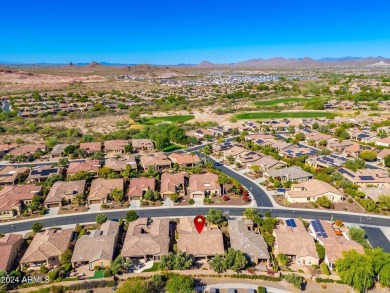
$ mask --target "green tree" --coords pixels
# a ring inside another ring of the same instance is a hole
[[[246,208],[243,212],[243,217],[245,217],[247,219],[254,221],[255,218],[259,216],[259,214],[256,209],[252,208]]]
[[[190,269],[193,265],[193,260],[191,256],[183,252],[179,252],[176,254],[171,252],[166,255],[162,256],[160,262],[160,266],[159,266],[161,270],[181,270]]]
[[[104,166],[105,167],[100,168],[98,172],[100,177],[106,179],[115,179],[120,177],[118,173],[117,173],[112,169],[108,167]]]
[[[154,191],[150,189],[149,189],[144,193],[143,197],[145,200],[154,201],[158,200],[160,198],[158,192],[156,191]]]
[[[32,230],[34,233],[38,233],[38,232],[42,231],[43,227],[43,223],[39,222],[35,222],[32,226]]]
[[[138,216],[136,212],[134,211],[128,211],[126,214],[125,219],[126,217],[126,221],[127,223],[135,221],[137,218],[138,220]]]
[[[296,288],[301,290],[303,285],[305,281],[305,279],[303,277],[296,274],[289,274],[282,277],[289,283],[290,283]]]
[[[52,187],[55,182],[63,180],[63,176],[60,174],[55,174],[51,176],[45,181],[45,186],[50,187],[48,188]]]
[[[110,196],[114,201],[119,202],[123,202],[125,198],[124,195],[123,190],[121,190],[117,188],[115,188],[115,189],[111,191]]]
[[[230,269],[236,272],[237,272],[241,269],[242,269],[246,266],[248,262],[242,251],[238,250],[234,250],[233,248],[229,248],[225,253],[225,264],[227,269]]]
[[[226,266],[224,257],[219,255],[217,255],[211,259],[210,262],[209,262],[213,270],[219,274],[225,271],[226,271]]]
[[[170,196],[170,200],[174,202],[177,202],[178,201],[180,197],[179,194],[175,193],[172,193]]]
[[[60,158],[58,162],[58,165],[62,167],[66,167],[67,166],[69,162],[68,158]]]
[[[98,214],[96,217],[96,223],[100,225],[106,222],[107,220],[107,216],[104,214]]]
[[[193,277],[185,275],[172,275],[174,276],[170,277],[166,284],[165,288],[167,293],[193,293],[195,284],[195,281]]]
[[[320,259],[323,260],[325,257],[325,249],[323,245],[322,245],[318,242],[315,243],[316,246],[316,250]]]
[[[390,168],[390,155],[387,155],[384,159],[384,164],[385,166]]]
[[[66,250],[61,254],[60,259],[61,264],[65,264],[70,263],[72,256],[72,251],[68,249]]]
[[[359,157],[365,160],[366,161],[372,161],[376,159],[377,158],[377,154],[373,151],[367,150],[362,150],[364,151],[360,152]]]
[[[49,271],[48,276],[51,281],[53,281],[57,279],[58,277],[58,270],[56,269]]]
[[[326,208],[330,208],[332,205],[332,201],[327,198],[326,196],[321,196],[323,197],[319,197],[316,201],[318,205],[319,204],[322,207]]]
[[[287,255],[279,253],[277,256],[277,259],[279,263],[283,266],[287,266],[290,261],[290,260]]]
[[[226,220],[224,216],[223,215],[221,210],[213,209],[209,209],[209,211],[207,217],[207,221],[210,223],[215,224],[221,226]]]
[[[370,246],[366,238],[365,231],[365,230],[361,228],[356,226],[353,226],[349,228],[349,234],[350,238],[360,244],[364,247],[366,248],[370,248]]]
[[[369,256],[365,254],[360,254],[355,250],[351,250],[343,253],[343,257],[336,261],[336,269],[339,276],[342,282],[350,286],[359,292],[364,292],[369,289],[374,285],[375,274],[373,268],[372,263]]]
[[[116,292],[119,293],[148,293],[149,291],[148,287],[146,284],[146,282],[140,279],[136,278],[129,278],[119,287],[118,288]]]

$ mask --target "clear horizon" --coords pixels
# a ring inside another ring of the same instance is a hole
[[[116,0],[108,2],[87,0],[81,2],[69,0],[59,3],[46,0],[40,0],[32,2],[25,0],[16,0],[2,4],[1,28],[0,37],[3,41],[0,47],[0,61],[20,63],[88,63],[92,61],[114,63],[167,65],[172,64],[196,64],[205,60],[215,63],[233,63],[250,59],[279,57],[292,58],[300,58],[309,57],[315,59],[330,57],[337,58],[346,56],[367,57],[390,57],[390,26],[387,21],[390,2],[376,1],[338,1],[332,0],[314,5],[313,1],[303,0],[297,4],[290,1],[281,1],[274,3],[251,1],[244,3],[217,0],[210,3],[203,0],[182,2],[174,1],[167,3],[152,0],[147,3],[126,3]]]

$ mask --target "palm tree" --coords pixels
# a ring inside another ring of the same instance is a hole
[[[221,173],[218,178],[218,184],[222,185],[222,195],[226,194],[225,193],[224,185],[230,183],[231,179],[230,181],[229,177],[222,173]]]
[[[245,218],[253,221],[256,217],[258,214],[258,212],[253,208],[246,208],[243,213],[243,217],[245,217]]]

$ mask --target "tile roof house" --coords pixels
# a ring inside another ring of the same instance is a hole
[[[106,159],[105,162],[105,166],[117,172],[120,172],[124,170],[129,166],[132,170],[137,170],[137,164],[136,159],[134,154],[131,154],[127,155],[123,155],[119,157],[111,157]]]
[[[200,162],[200,158],[195,153],[194,155],[188,154],[183,154],[173,153],[168,156],[168,158],[174,163],[176,163],[180,165],[181,166],[193,166],[197,163]]]
[[[89,204],[106,203],[109,201],[110,193],[115,189],[124,190],[124,182],[122,178],[116,179],[107,179],[99,178],[94,180],[93,179],[91,186],[89,194],[87,199]]]
[[[213,173],[207,172],[209,173],[203,174],[192,174],[189,179],[189,193],[192,198],[202,198],[207,194],[214,194],[218,196],[221,195],[221,190],[220,186],[218,182],[218,175]]]
[[[160,260],[161,256],[169,254],[170,241],[171,240],[169,219],[164,218],[160,219],[139,218],[139,219],[129,223],[121,254],[123,257],[131,259],[140,259],[157,261]]]
[[[166,155],[162,154],[152,154],[148,155],[145,155],[140,157],[141,164],[145,171],[151,167],[153,167],[157,170],[159,170],[172,167],[171,166],[171,162]]]
[[[80,143],[80,149],[84,151],[84,152],[88,154],[92,154],[97,152],[101,152],[102,150],[102,146],[101,142],[87,142],[83,143]]]
[[[153,150],[154,148],[154,144],[152,140],[148,139],[132,139],[131,144],[132,142],[133,149],[138,151],[145,150]]]
[[[119,223],[114,221],[107,221],[103,223],[99,229],[90,231],[90,234],[81,236],[76,242],[71,260],[73,266],[88,264],[90,269],[92,269],[96,266],[106,267],[110,265],[111,260],[113,260],[114,254],[119,232]]]
[[[81,195],[85,193],[86,180],[76,180],[74,181],[70,181],[66,182],[62,181],[58,181],[54,183],[45,199],[44,204],[46,208],[61,207],[65,202],[70,203],[74,199],[77,194]]]
[[[42,182],[47,180],[50,177],[54,175],[62,175],[63,173],[63,168],[61,167],[52,167],[48,165],[43,165],[45,166],[39,166],[34,168],[30,170],[30,173],[27,179],[27,182],[32,183]]]
[[[346,163],[347,159],[337,155],[332,154],[328,155],[324,155],[313,157],[308,158],[305,163],[316,168],[322,167],[325,168],[340,167]]]
[[[64,156],[64,152],[65,148],[69,146],[71,144],[59,144],[55,145],[50,153],[51,158],[59,158]]]
[[[63,252],[69,248],[73,233],[73,229],[67,229],[61,230],[49,229],[42,232],[36,233],[31,243],[27,249],[20,262],[20,263],[23,268],[31,266],[40,266],[44,264],[48,266],[48,267],[52,267],[60,265],[60,257]]]
[[[311,201],[315,201],[320,197],[324,196],[333,202],[341,202],[345,199],[343,193],[331,185],[323,181],[315,179],[307,181],[297,184],[292,184],[291,189],[285,192],[285,196],[288,201],[292,203],[305,203]]]
[[[244,153],[242,153],[237,159],[236,157],[236,162],[239,163],[244,166],[247,166],[261,159],[263,157],[260,154],[252,151],[248,151]]]
[[[104,142],[104,151],[106,155],[113,156],[120,155],[124,153],[125,153],[125,148],[130,144],[128,140],[109,140]]]
[[[292,220],[287,220],[277,225],[273,232],[275,239],[275,243],[274,247],[275,251],[274,255],[282,254],[287,255],[291,260],[299,265],[318,265],[320,260],[316,250],[316,247],[313,239],[307,231],[302,222],[302,221],[295,219],[290,219]]]
[[[310,222],[309,230],[311,235],[325,247],[325,262],[329,268],[334,268],[337,260],[342,257],[343,252],[351,250],[355,250],[360,253],[364,253],[364,249],[363,246],[352,240],[343,236],[343,235],[347,235],[337,227],[336,231],[331,224],[323,220],[315,220]]]
[[[13,144],[0,144],[0,158],[2,157],[10,151],[16,148],[19,145]]]
[[[168,173],[163,173],[161,177],[160,192],[161,196],[164,197],[169,197],[171,194],[176,193],[182,195],[186,194],[185,193],[185,177],[183,173],[176,173],[172,174]]]
[[[385,149],[381,150],[377,155],[377,159],[378,158],[381,164],[384,164],[384,159],[388,156],[390,156],[390,149]]]
[[[16,234],[7,234],[0,238],[0,256],[1,254],[0,263],[0,271],[9,272],[13,269],[16,262],[19,257],[23,243],[23,239],[22,235]]]
[[[43,153],[47,151],[47,146],[43,144],[28,144],[26,145],[20,146],[8,152],[9,155],[14,156],[21,155],[25,155],[28,157],[34,154],[35,153],[39,152]]]
[[[142,199],[144,193],[149,189],[153,191],[156,189],[156,180],[153,178],[139,177],[141,178],[133,178],[130,180],[130,184],[128,192],[129,199],[134,200],[138,200]]]
[[[295,158],[303,156],[313,156],[317,154],[318,152],[317,150],[312,148],[306,147],[302,147],[295,145],[294,145],[279,151],[279,153],[280,155],[287,158]]]
[[[385,137],[387,138],[381,138],[376,140],[375,143],[376,146],[380,146],[389,147],[390,145],[390,137]]]
[[[293,167],[288,167],[281,169],[279,169],[268,171],[264,173],[264,177],[267,179],[271,177],[276,178],[280,178],[282,182],[283,181],[290,181],[303,182],[309,180],[313,178],[312,174],[303,170],[302,169],[301,167],[297,166],[291,166]]]
[[[227,157],[231,156],[235,159],[237,159],[241,155],[248,152],[245,148],[244,148],[240,146],[236,145],[231,148],[226,150],[223,152],[224,160],[227,160]]]
[[[390,187],[385,188],[381,187],[360,187],[359,190],[361,190],[365,195],[373,200],[373,201],[378,202],[380,197],[381,196],[385,195],[386,196],[390,195]]]
[[[256,165],[260,167],[260,171],[265,172],[266,172],[282,168],[286,167],[287,165],[285,162],[277,160],[270,156],[264,156],[262,157],[256,161],[249,163],[248,163],[247,167],[252,167],[250,166]]]
[[[88,160],[84,162],[71,162],[68,167],[67,170],[67,177],[69,177],[77,173],[77,172],[84,171],[93,174],[94,176],[98,175],[98,172],[101,165],[99,160]]]
[[[1,168],[0,169],[0,185],[14,185],[17,181],[21,181],[25,179],[29,174],[30,170],[26,167],[5,166]]]
[[[246,220],[242,219],[240,220],[229,220],[228,224],[231,247],[236,250],[240,250],[249,257],[251,261],[257,264],[262,261],[269,262],[270,256],[268,250],[268,246],[265,241],[262,235],[257,233],[250,228],[254,224],[247,225]]]
[[[17,215],[20,215],[25,207],[32,202],[33,196],[41,193],[43,187],[33,184],[28,184],[24,185],[7,186],[0,190],[0,219],[6,219],[11,218]]]
[[[390,178],[387,170],[377,169],[360,169],[355,172],[351,170],[344,168],[340,168],[336,170],[347,180],[361,187],[369,187],[376,186],[374,187],[386,188],[390,187]]]
[[[220,229],[211,229],[209,225],[206,224],[202,231],[202,233],[198,233],[194,225],[194,219],[189,217],[181,218],[179,223],[177,227],[177,249],[196,258],[205,258],[207,259],[216,255],[224,255],[224,245],[222,233]]]

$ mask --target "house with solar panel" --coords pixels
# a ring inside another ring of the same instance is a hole
[[[305,156],[312,157],[310,156],[315,156],[318,152],[319,151],[313,148],[296,146],[297,145],[294,145],[279,151],[279,154],[284,157],[289,158],[295,158]]]
[[[343,252],[354,250],[360,253],[364,253],[364,249],[363,246],[354,241],[348,238],[348,234],[342,229],[338,227],[333,227],[333,225],[323,220],[310,220],[309,232],[313,237],[317,241],[324,246],[325,250],[325,262],[330,269],[335,268],[335,262],[339,259],[343,257]]]
[[[27,179],[27,182],[32,183],[44,182],[45,181],[50,177],[54,175],[63,175],[63,168],[58,166],[54,167],[49,166],[45,165],[46,166],[39,166],[34,168],[30,170],[30,173]]]
[[[344,199],[344,195],[342,192],[331,185],[323,181],[315,179],[307,181],[297,184],[292,184],[291,189],[285,192],[285,196],[287,200],[291,203],[306,203],[311,201],[315,201],[320,198],[324,196],[332,202],[342,202]]]
[[[390,187],[390,179],[389,174],[387,170],[379,169],[360,169],[355,172],[351,170],[344,168],[340,168],[336,170],[347,180],[360,187],[375,187],[386,188]]]
[[[273,231],[273,235],[275,238],[274,251],[274,255],[283,254],[290,258],[290,262],[298,265],[305,266],[318,265],[320,260],[318,255],[313,237],[309,234],[301,220],[295,219],[289,219],[284,221],[280,221]]]
[[[312,157],[306,159],[305,163],[313,167],[318,168],[338,168],[343,166],[347,161],[347,159],[343,157],[333,154],[329,154],[331,155],[324,155]]]
[[[307,181],[311,179],[313,179],[313,174],[310,173],[303,170],[301,167],[297,166],[293,166],[291,167],[287,167],[285,168],[268,171],[263,173],[263,175],[265,179],[269,179],[271,177],[276,179],[276,178],[281,181],[291,181],[302,182]]]

